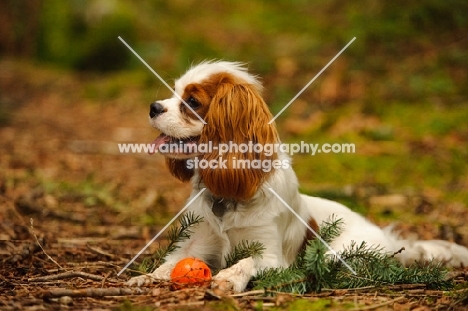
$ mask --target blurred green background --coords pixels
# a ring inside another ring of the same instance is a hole
[[[379,1],[210,1],[176,0],[172,1],[74,0],[13,1],[5,0],[0,3],[0,20],[2,24],[0,48],[3,55],[22,56],[73,70],[110,71],[142,68],[140,63],[116,38],[121,35],[151,66],[164,72],[179,74],[191,64],[207,59],[224,59],[248,62],[259,75],[290,75],[295,78],[277,82],[274,95],[288,97],[353,37],[358,39],[338,62],[343,75],[341,83],[348,87],[339,94],[347,99],[357,97],[364,102],[379,100],[418,100],[443,98],[444,102],[459,103],[462,97],[467,95],[467,57],[468,3],[464,1],[393,1],[388,3]],[[366,90],[351,88],[354,84]]]
[[[371,185],[371,194],[415,191],[447,201],[468,202],[468,6],[467,0],[385,1],[295,0],[262,1],[174,0],[170,1],[76,0],[2,0],[0,4],[0,52],[3,58],[20,60],[82,75],[99,76],[101,85],[106,83],[106,91],[100,93],[91,85],[83,81],[86,96],[105,104],[106,100],[120,96],[135,84],[148,88],[158,85],[157,80],[116,37],[121,36],[169,83],[192,64],[203,60],[220,59],[247,62],[251,71],[261,76],[265,86],[265,98],[275,114],[353,37],[358,38],[277,121],[284,142],[351,142],[356,144],[357,154],[321,155],[297,155],[293,160],[304,191],[339,198],[348,192],[339,190],[347,186]],[[154,100],[154,93],[142,89],[142,106]],[[157,95],[163,97],[169,93],[162,87]]]

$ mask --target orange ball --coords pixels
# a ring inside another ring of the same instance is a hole
[[[176,264],[171,273],[171,281],[175,284],[172,286],[176,289],[179,289],[183,287],[200,286],[209,286],[212,276],[211,271],[207,265],[202,261],[196,258],[191,257],[183,259]]]

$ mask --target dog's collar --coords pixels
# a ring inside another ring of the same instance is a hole
[[[212,196],[211,201],[212,199],[212,210],[213,214],[219,218],[222,218],[227,211],[232,209],[232,210],[236,208],[237,203],[236,201],[232,199],[228,199],[220,197],[216,197]]]

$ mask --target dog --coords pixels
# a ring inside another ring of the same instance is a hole
[[[339,203],[320,198],[303,195],[298,192],[298,181],[290,163],[289,156],[277,148],[260,151],[261,147],[278,146],[281,142],[268,107],[262,97],[262,85],[257,77],[249,73],[244,65],[236,62],[218,61],[207,61],[192,67],[175,82],[174,94],[172,98],[153,102],[150,106],[149,123],[162,133],[153,142],[156,151],[164,154],[167,166],[174,177],[186,182],[190,181],[193,186],[187,211],[191,211],[204,219],[196,226],[190,238],[180,243],[178,249],[166,257],[164,263],[152,273],[132,278],[126,283],[132,286],[150,285],[154,280],[169,280],[172,269],[179,260],[188,257],[196,257],[207,263],[214,270],[222,269],[212,279],[211,286],[228,291],[240,292],[245,289],[250,279],[260,271],[269,268],[287,267],[293,262],[306,241],[314,237],[312,230],[318,232],[318,224],[329,219],[332,214],[344,222],[343,233],[329,245],[338,254],[353,242],[377,246],[389,254],[394,254],[404,246],[405,250],[395,256],[406,265],[418,260],[439,260],[450,266],[468,266],[468,248],[443,240],[411,241],[402,239],[387,229],[382,229]],[[227,269],[225,259],[237,244],[244,240],[261,242],[265,248],[262,256],[245,258]]]

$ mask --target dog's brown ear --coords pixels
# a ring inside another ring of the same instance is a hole
[[[205,119],[206,123],[202,131],[199,144],[207,144],[211,142],[214,146],[231,143],[238,146],[245,144],[273,144],[278,142],[278,135],[275,126],[267,123],[273,118],[267,106],[254,86],[235,82],[231,79],[224,79],[218,84],[216,93],[212,99]],[[208,161],[219,161],[216,163],[223,163],[223,167],[202,169],[199,170],[201,179],[215,196],[243,201],[251,199],[265,179],[273,170],[268,171],[258,167],[266,160],[271,161],[277,158],[276,154],[267,155],[262,152],[242,152],[238,150],[231,150],[221,155],[216,149],[216,152],[204,154],[201,158]]]
[[[188,160],[182,159],[175,159],[166,157],[165,160],[167,166],[173,176],[184,182],[190,181],[191,178],[194,174],[194,170],[189,168],[187,161]]]

